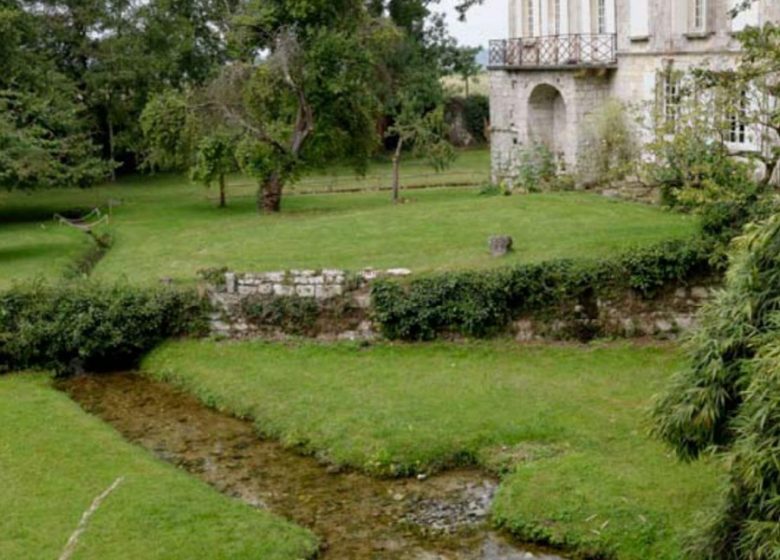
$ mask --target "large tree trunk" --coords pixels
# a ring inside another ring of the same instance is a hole
[[[226,189],[225,178],[224,174],[220,174],[219,179],[219,191],[220,189],[219,197],[220,195],[219,204],[219,208],[226,208]]]
[[[281,209],[281,204],[283,184],[281,178],[277,172],[273,172],[260,184],[257,195],[257,207],[259,212],[264,213],[278,213]]]
[[[399,138],[392,160],[393,173],[392,184],[392,200],[395,205],[399,202],[400,194],[400,162],[403,140]]]

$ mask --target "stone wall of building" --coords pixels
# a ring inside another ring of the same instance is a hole
[[[610,94],[611,83],[609,71],[588,71],[576,72],[565,70],[515,71],[495,70],[491,72],[491,138],[492,176],[494,183],[503,180],[512,181],[516,176],[519,151],[533,143],[541,141],[562,158],[562,167],[571,169],[575,164],[584,137],[582,124],[592,112],[602,106]],[[550,97],[549,91],[557,92],[559,98]]]

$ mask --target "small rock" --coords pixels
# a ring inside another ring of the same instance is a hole
[[[513,250],[513,238],[510,236],[492,236],[489,240],[489,248],[492,256],[497,257],[504,256]]]

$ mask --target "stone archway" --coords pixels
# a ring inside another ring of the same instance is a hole
[[[560,91],[554,86],[547,84],[540,84],[532,90],[528,103],[528,137],[530,141],[544,144],[559,160],[566,160],[568,128],[566,103]]]

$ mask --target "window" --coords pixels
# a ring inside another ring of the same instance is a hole
[[[669,132],[676,132],[679,118],[681,97],[681,86],[679,76],[669,71],[664,77],[663,82],[663,114],[664,124],[669,128]]]
[[[561,0],[554,0],[554,35],[561,35]]]
[[[747,95],[745,91],[741,91],[739,99],[728,118],[729,129],[727,136],[727,141],[736,144],[745,144],[747,141],[747,127],[744,118],[747,105]]]
[[[694,3],[693,8],[693,16],[694,30],[699,31],[703,31],[705,27],[706,0],[693,0]]]
[[[527,0],[526,4],[527,8],[526,10],[527,22],[527,26],[528,36],[534,36],[535,28],[535,21],[534,4],[535,0]]]
[[[649,19],[649,9],[648,0],[631,0],[629,7],[630,15],[630,37],[636,39],[643,39],[648,38],[650,33]]]
[[[606,4],[606,0],[598,0],[597,9],[597,13],[598,33],[603,34],[607,32],[607,23]]]

